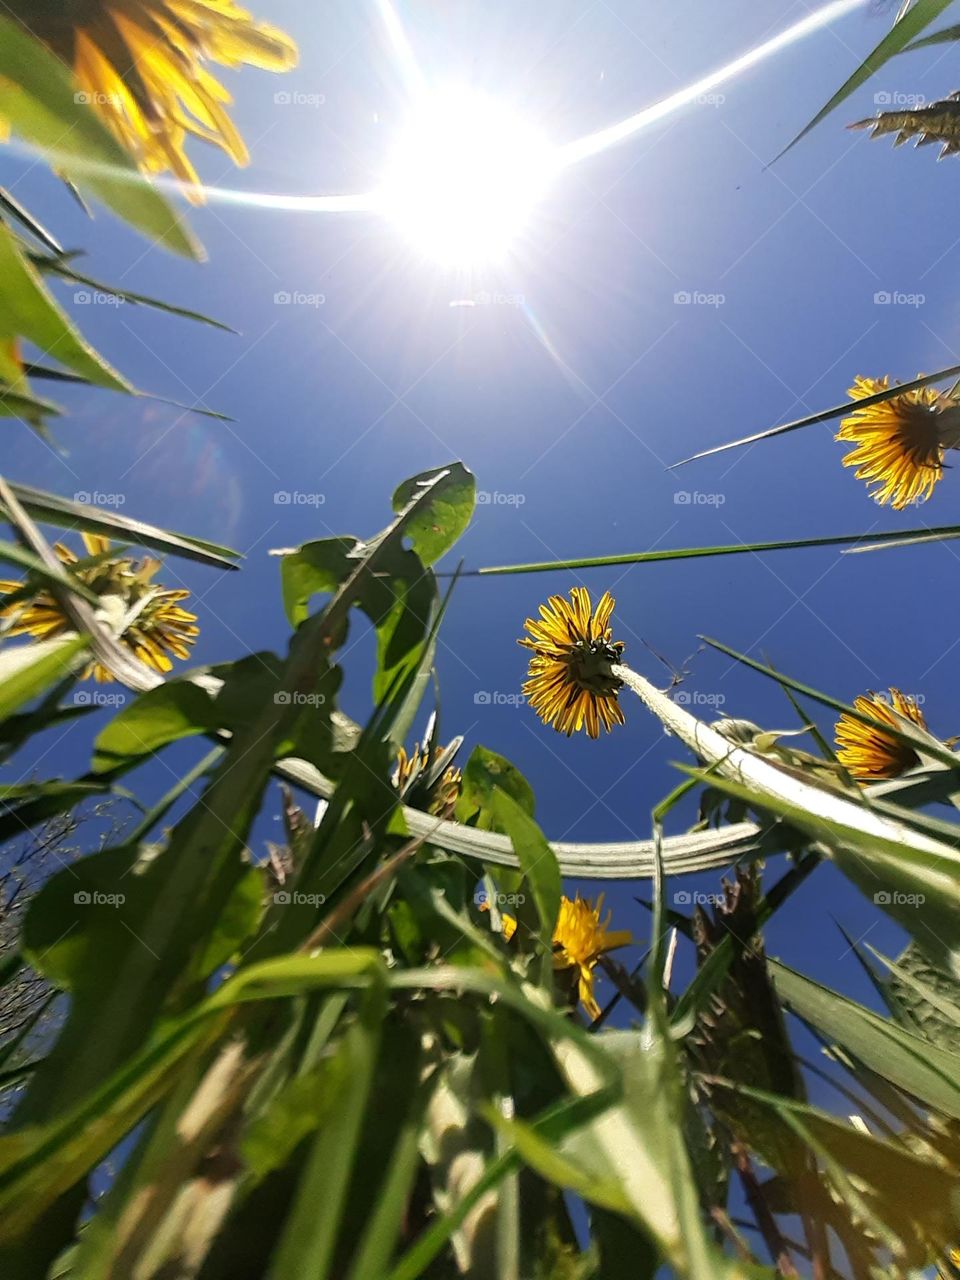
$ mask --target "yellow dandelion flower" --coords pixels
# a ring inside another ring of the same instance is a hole
[[[560,970],[573,970],[577,973],[579,999],[591,1020],[598,1018],[601,1011],[594,994],[594,971],[602,955],[614,949],[632,943],[630,931],[607,931],[611,913],[600,921],[604,895],[600,895],[595,904],[590,900],[578,896],[573,900],[562,896],[559,915],[554,934],[554,968]]]
[[[836,440],[854,442],[857,446],[843,458],[843,465],[856,468],[855,475],[872,487],[872,496],[880,505],[891,504],[896,511],[928,499],[942,477],[944,449],[960,447],[960,405],[949,396],[930,387],[923,387],[855,411],[842,421]],[[848,392],[852,399],[863,399],[888,389],[890,380],[858,377]]]
[[[632,944],[633,939],[629,931],[607,931],[611,912],[601,921],[604,894],[595,903],[578,895],[572,900],[563,895],[553,937],[554,969],[567,972],[576,980],[579,999],[591,1020],[598,1018],[601,1011],[594,994],[595,969],[602,955],[619,947]],[[504,912],[501,916],[501,931],[505,941],[510,941],[517,931],[517,919]],[[489,911],[489,901],[485,897],[479,904],[480,911]]]
[[[594,612],[589,591],[578,586],[570,591],[570,602],[557,595],[550,597],[548,603],[539,607],[540,619],[526,619],[524,626],[530,636],[519,639],[519,644],[533,651],[523,692],[542,721],[568,736],[585,727],[590,738],[598,738],[601,723],[608,733],[615,724],[624,724],[624,718],[616,697],[623,682],[611,674],[611,665],[621,660],[623,642],[612,642],[609,621],[616,601],[609,593],[604,593]]]
[[[921,759],[912,748],[893,737],[844,713],[834,728],[838,762],[855,778],[863,782],[896,777],[919,764]],[[901,728],[900,716],[925,731],[927,725],[916,700],[892,687],[887,695],[873,693],[855,698],[853,705],[855,709],[897,729]]]
[[[461,771],[454,767],[448,767],[435,777],[430,777],[430,762],[427,751],[421,751],[419,743],[415,743],[410,756],[402,746],[397,754],[397,765],[392,778],[393,785],[404,799],[408,799],[413,791],[422,785],[426,786],[423,808],[432,815],[445,818],[451,816],[459,799],[462,777]],[[433,750],[433,761],[439,761],[449,748],[438,747]]]
[[[163,674],[172,669],[169,654],[186,660],[199,632],[195,615],[183,609],[179,603],[191,594],[185,589],[167,589],[154,584],[152,580],[161,562],[146,557],[139,565],[129,558],[114,557],[75,570],[76,577],[100,598],[107,613],[114,604],[113,614],[124,626],[119,638],[147,666]],[[56,598],[44,589],[27,599],[0,607],[0,628],[9,636],[28,635],[36,639],[47,639],[74,628]],[[109,539],[83,532],[82,537],[88,557],[103,556],[110,551]],[[97,662],[90,662],[80,678],[94,677],[99,682],[113,681],[112,673]],[[54,548],[60,560],[68,567],[78,565],[78,558],[68,547],[58,543]],[[21,590],[22,581],[0,580],[0,595]]]
[[[153,174],[169,171],[187,184],[200,182],[184,148],[189,135],[218,146],[239,166],[248,162],[248,150],[225,108],[232,100],[227,90],[202,64],[207,61],[233,68],[248,65],[274,71],[287,70],[297,62],[296,44],[276,27],[258,22],[234,0],[72,0],[68,3],[39,3],[35,0],[8,0],[6,9],[74,71],[77,86],[143,171]]]

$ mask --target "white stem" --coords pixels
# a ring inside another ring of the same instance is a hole
[[[612,673],[631,689],[670,732],[680,739],[703,761],[714,766],[720,775],[786,803],[799,812],[835,823],[881,840],[907,844],[913,850],[946,859],[955,865],[960,861],[960,852],[871,809],[864,804],[837,791],[808,781],[753,752],[731,742],[713,727],[699,720],[630,668],[622,664],[612,667]]]

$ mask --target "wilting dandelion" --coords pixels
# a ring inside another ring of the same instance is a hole
[[[942,477],[944,450],[960,448],[960,404],[949,395],[924,386],[858,410],[842,420],[836,440],[854,442],[857,446],[843,458],[843,465],[856,468],[855,475],[872,487],[872,495],[880,505],[890,504],[897,510],[927,500]],[[857,377],[848,394],[855,399],[864,399],[888,389],[890,380]]]
[[[397,764],[391,781],[402,797],[410,803],[414,800],[428,813],[445,819],[452,816],[460,793],[462,777],[460,769],[449,766],[436,773],[434,766],[449,754],[449,748],[436,747],[431,757],[427,750],[421,751],[419,743],[415,743],[409,756],[402,746],[397,753]]]
[[[589,591],[577,586],[570,591],[570,603],[559,595],[551,596],[547,604],[539,606],[540,619],[526,619],[524,626],[530,636],[519,639],[518,644],[533,650],[523,691],[542,720],[568,736],[584,727],[591,738],[598,738],[601,723],[607,731],[625,721],[616,696],[623,682],[611,672],[612,665],[620,661],[624,645],[613,641],[609,621],[616,601],[608,592],[603,595],[594,612]]]
[[[186,589],[166,589],[151,581],[161,563],[149,557],[138,563],[125,557],[101,559],[88,566],[81,565],[76,554],[59,542],[54,549],[61,562],[73,571],[74,576],[98,597],[108,624],[118,626],[118,637],[145,665],[162,674],[173,668],[168,654],[186,660],[199,632],[196,616],[179,606],[191,594]],[[0,608],[0,620],[7,636],[28,635],[37,640],[52,638],[74,628],[57,598],[44,588],[31,597]],[[83,532],[83,542],[89,557],[104,557],[111,547],[108,538]],[[90,662],[81,678],[93,677],[99,682],[113,681],[113,674],[98,662]],[[20,581],[0,580],[0,594],[19,592],[25,584]]]

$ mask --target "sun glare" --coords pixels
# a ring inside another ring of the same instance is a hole
[[[421,101],[404,128],[380,196],[383,211],[419,253],[443,266],[462,269],[504,260],[524,230],[557,165],[555,151],[530,124],[496,101],[464,90],[448,90],[430,95]]]

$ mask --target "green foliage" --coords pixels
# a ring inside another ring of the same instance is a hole
[[[34,1014],[0,1043],[0,1092],[10,1123],[0,1141],[0,1271],[6,1280],[284,1280],[292,1276],[379,1280],[644,1278],[738,1280],[800,1273],[900,1280],[940,1263],[960,1239],[960,930],[960,827],[928,810],[932,803],[958,804],[954,750],[906,722],[896,729],[714,641],[708,643],[789,692],[853,718],[915,751],[921,765],[904,779],[858,788],[836,766],[818,728],[824,762],[761,730],[727,738],[624,669],[623,699],[633,691],[701,765],[654,811],[650,839],[613,845],[552,844],[538,827],[532,786],[502,754],[475,745],[443,820],[428,803],[435,778],[400,791],[393,774],[423,712],[446,608],[434,569],[471,522],[475,478],[456,460],[405,479],[392,494],[390,524],[370,537],[331,537],[276,552],[290,646],[146,682],[95,734],[90,769],[79,777],[0,781],[0,842],[8,842],[94,796],[137,794],[142,767],[162,756],[171,788],[103,847],[44,878],[0,967],[0,992],[28,973],[65,996],[50,1043],[25,1060]],[[32,524],[82,530],[224,570],[238,567],[230,549],[20,485],[6,486],[0,515],[13,529],[0,557],[28,574],[5,606],[49,591],[78,628],[31,644],[0,639],[0,760],[85,711],[67,700],[92,651],[110,665],[91,595]],[[81,275],[50,231],[6,194],[0,195],[0,411],[41,428],[55,407],[34,397],[29,378],[132,389],[89,345],[46,287],[53,277],[224,329],[201,314]],[[90,109],[76,100],[70,75],[18,26],[0,17],[0,116],[74,185],[168,248],[194,254],[194,242]],[[828,858],[906,929],[912,941],[895,962],[858,948],[888,1012],[878,1013],[766,956],[766,925]],[[589,1029],[555,970],[564,875],[653,880],[645,962],[629,973],[601,950],[584,957],[573,981],[601,965],[618,995]],[[886,533],[670,550],[485,569],[484,573],[529,572],[839,545],[859,550],[957,538],[960,525]],[[816,119],[820,119],[900,49],[955,38],[955,28],[917,40],[946,3],[919,0]],[[369,716],[357,725],[337,705],[351,624],[375,633]],[[702,785],[733,798],[745,820],[710,831],[664,834],[681,798]],[[666,877],[737,863],[714,912],[667,910]],[[845,1098],[843,1119],[809,1102],[810,1073],[825,1075]],[[709,454],[842,416],[847,404],[711,449]],[[255,823],[280,808],[286,840],[261,857]],[[826,1068],[802,1060],[794,1038],[797,1019],[823,1044]],[[451,768],[459,737],[439,761],[436,715],[425,731],[427,771]],[[955,375],[957,366],[857,402],[858,408]],[[62,370],[23,357],[20,341],[53,350]],[[314,826],[289,783],[324,801]],[[789,864],[766,890],[761,859]],[[482,876],[490,911],[479,911],[474,892]],[[674,972],[674,943],[690,963]]]

